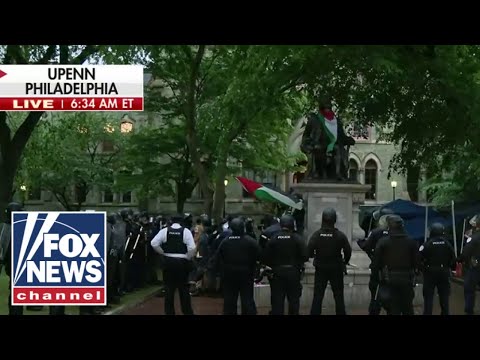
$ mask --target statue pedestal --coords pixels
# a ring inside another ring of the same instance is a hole
[[[337,213],[337,220],[336,227],[347,235],[353,250],[360,250],[356,242],[359,239],[364,238],[365,234],[359,225],[359,206],[364,203],[365,197],[365,193],[370,189],[370,185],[365,185],[350,183],[334,183],[304,182],[292,185],[292,187],[295,191],[302,194],[305,204],[305,238],[308,240],[313,233],[321,227],[321,219],[323,210],[330,207],[335,209]]]
[[[323,209],[330,207],[337,211],[337,220],[336,227],[347,235],[352,247],[352,256],[347,270],[347,274],[344,278],[344,294],[347,313],[354,309],[368,312],[368,307],[371,295],[368,286],[370,275],[370,259],[358,246],[356,241],[365,237],[365,232],[359,227],[359,206],[364,203],[366,192],[370,189],[370,185],[365,185],[350,183],[334,183],[305,182],[291,185],[296,192],[302,194],[305,205],[305,240],[308,241],[311,235],[321,227],[321,220]],[[306,265],[301,302],[301,308],[309,311],[313,299],[314,277],[315,269],[310,261]],[[270,288],[266,279],[260,284],[255,287],[254,295],[257,307],[265,307],[270,308]],[[323,305],[327,313],[333,313],[335,308],[333,295],[329,284],[325,294]],[[422,303],[421,287],[416,287],[414,304]]]

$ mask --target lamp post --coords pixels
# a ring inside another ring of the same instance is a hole
[[[226,179],[224,180],[225,190],[224,205],[223,214],[223,218],[227,217],[226,216],[226,199],[227,197],[226,192],[226,188],[228,184],[228,180]]]
[[[396,199],[396,191],[397,183],[396,181],[392,181],[391,184],[391,185],[393,192],[393,201],[397,200]]]

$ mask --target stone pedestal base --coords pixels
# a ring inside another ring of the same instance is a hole
[[[371,296],[368,286],[370,274],[370,270],[357,270],[350,267],[347,271],[347,275],[344,278],[344,297],[347,314],[352,310],[361,311],[367,314]],[[306,270],[300,304],[301,308],[310,311],[313,299],[314,285],[314,270]],[[254,296],[257,307],[264,307],[271,308],[270,289],[268,283],[255,285],[254,292]],[[325,294],[323,302],[323,308],[328,309],[329,313],[334,312],[335,307],[335,303],[330,285],[328,285]],[[423,304],[422,286],[420,283],[415,289],[414,307]]]
[[[321,219],[323,210],[327,208],[334,208],[337,213],[337,220],[336,227],[347,235],[351,242],[353,250],[359,250],[355,241],[362,238],[366,235],[359,225],[359,205],[363,204],[365,199],[365,193],[370,189],[370,185],[343,183],[338,184],[334,183],[307,183],[292,184],[292,188],[298,193],[302,194],[305,205],[305,235],[308,240],[312,234],[321,227]]]

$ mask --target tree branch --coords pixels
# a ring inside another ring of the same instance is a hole
[[[95,45],[87,45],[84,49],[78,56],[73,59],[71,63],[74,64],[82,64],[92,55],[99,51],[99,46]]]
[[[68,64],[69,58],[69,49],[68,45],[60,45],[60,64]]]
[[[28,64],[28,62],[22,54],[21,51],[21,45],[9,45],[9,47],[7,49],[7,54],[10,49],[11,59],[12,60],[16,61],[15,62],[15,64]]]
[[[48,64],[52,57],[55,53],[57,45],[49,45],[44,55],[43,56],[36,64]]]

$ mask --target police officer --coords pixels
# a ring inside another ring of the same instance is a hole
[[[131,265],[132,271],[132,288],[137,289],[144,287],[146,282],[146,250],[148,219],[148,213],[144,211],[139,213],[138,213],[134,220],[135,224],[135,240],[130,258]]]
[[[254,221],[252,218],[248,217],[247,217],[245,221],[246,233],[249,236],[256,240],[257,240],[257,236],[255,233],[254,225]]]
[[[476,215],[470,222],[473,226],[472,231],[472,236],[467,241],[462,253],[459,257],[458,261],[464,264],[465,268],[464,287],[465,309],[465,313],[468,315],[473,315],[474,313],[476,287],[480,284],[480,221],[478,221],[480,215]]]
[[[326,208],[322,214],[322,227],[311,235],[308,245],[308,250],[309,258],[314,258],[315,273],[313,302],[311,308],[311,315],[321,315],[323,299],[328,282],[330,282],[335,302],[336,314],[341,316],[346,314],[344,298],[344,285],[343,278],[346,266],[350,259],[352,250],[346,235],[335,227],[337,216],[336,211],[331,208]]]
[[[259,241],[259,246],[260,244],[261,249],[264,249],[267,242],[275,235],[281,231],[281,227],[277,219],[270,215],[266,215],[263,220],[264,229],[261,234]]]
[[[191,259],[195,255],[197,250],[191,231],[183,226],[184,215],[176,215],[172,217],[172,225],[159,231],[159,233],[151,240],[151,246],[160,254],[164,256],[164,268],[163,273],[165,288],[165,315],[175,315],[174,300],[175,292],[178,288],[182,312],[185,315],[193,315],[193,311],[188,286],[188,277],[193,267]]]
[[[211,221],[207,215],[203,215],[199,218],[201,222],[201,229],[199,233],[198,239],[196,243],[198,250],[196,261],[196,270],[192,276],[191,280],[195,282],[195,286],[192,295],[197,295],[200,291],[204,292],[207,288],[208,282],[208,278],[211,274],[208,273],[208,268],[207,266],[210,260],[211,255],[209,251],[208,242],[208,238],[211,231]],[[201,287],[198,289],[196,285],[201,280]]]
[[[245,234],[245,224],[242,218],[238,217],[233,219],[229,224],[232,234],[223,240],[220,245],[213,261],[214,266],[220,269],[222,277],[224,300],[224,315],[237,315],[237,307],[238,297],[240,294],[242,315],[257,315],[256,307],[254,299],[254,277],[256,264],[259,259],[260,254],[260,250],[256,241],[249,236]]]
[[[289,305],[289,315],[299,315],[301,291],[301,272],[305,263],[308,259],[307,251],[305,243],[302,237],[293,231],[296,231],[295,220],[292,215],[283,215],[280,220],[281,231],[268,241],[262,255],[263,263],[267,265],[274,271],[270,281],[271,289],[272,310],[271,315],[284,315],[285,297],[287,297]]]
[[[118,289],[116,285],[116,280],[118,271],[119,259],[118,254],[119,250],[116,243],[117,239],[116,238],[115,227],[118,217],[117,213],[110,213],[107,217],[107,285],[107,303],[119,303],[118,293]]]
[[[441,310],[441,315],[449,315],[450,275],[455,266],[456,257],[452,246],[446,239],[444,226],[440,223],[431,224],[429,240],[419,248],[424,277],[423,289],[424,303],[424,315],[432,315],[433,307],[433,300],[435,288],[437,288]]]
[[[119,254],[118,252],[119,260],[119,270],[118,274],[119,294],[124,295],[127,289],[128,270],[127,265],[127,259],[129,255],[128,249],[130,249],[131,243],[135,240],[132,240],[133,235],[132,230],[131,221],[133,213],[130,209],[122,209],[120,212],[120,217],[115,225],[115,229],[118,234],[118,245],[121,246]]]
[[[19,211],[23,211],[23,208],[21,204],[14,202],[7,204],[6,211],[6,215],[7,219],[0,230],[0,259],[4,269],[8,277],[9,288],[8,301],[9,315],[23,315],[23,306],[12,306],[11,301],[11,234],[11,216],[12,212]]]
[[[378,223],[376,228],[371,231],[368,237],[357,242],[360,248],[368,255],[371,260],[373,259],[374,252],[379,240],[384,237],[388,236],[388,228],[387,219],[389,215],[393,215],[393,211],[387,208],[377,211],[373,215],[373,217]],[[381,302],[378,296],[380,283],[378,273],[376,272],[371,272],[369,283],[369,289],[371,294],[371,298],[369,306],[369,315],[380,315],[382,304],[385,309],[388,304]]]
[[[380,273],[380,280],[389,294],[390,300],[389,309],[389,314],[394,315],[413,315],[413,306],[415,279],[415,274],[418,270],[419,260],[419,256],[417,243],[406,234],[402,218],[396,215],[392,215],[388,217],[388,236],[380,239],[375,251],[372,263],[372,272]]]
[[[148,223],[146,226],[146,231],[145,258],[146,256],[145,265],[145,281],[147,285],[153,285],[158,283],[157,272],[157,257],[158,255],[149,244],[155,235],[160,231],[159,224],[157,226],[155,218],[152,216],[148,219]]]

